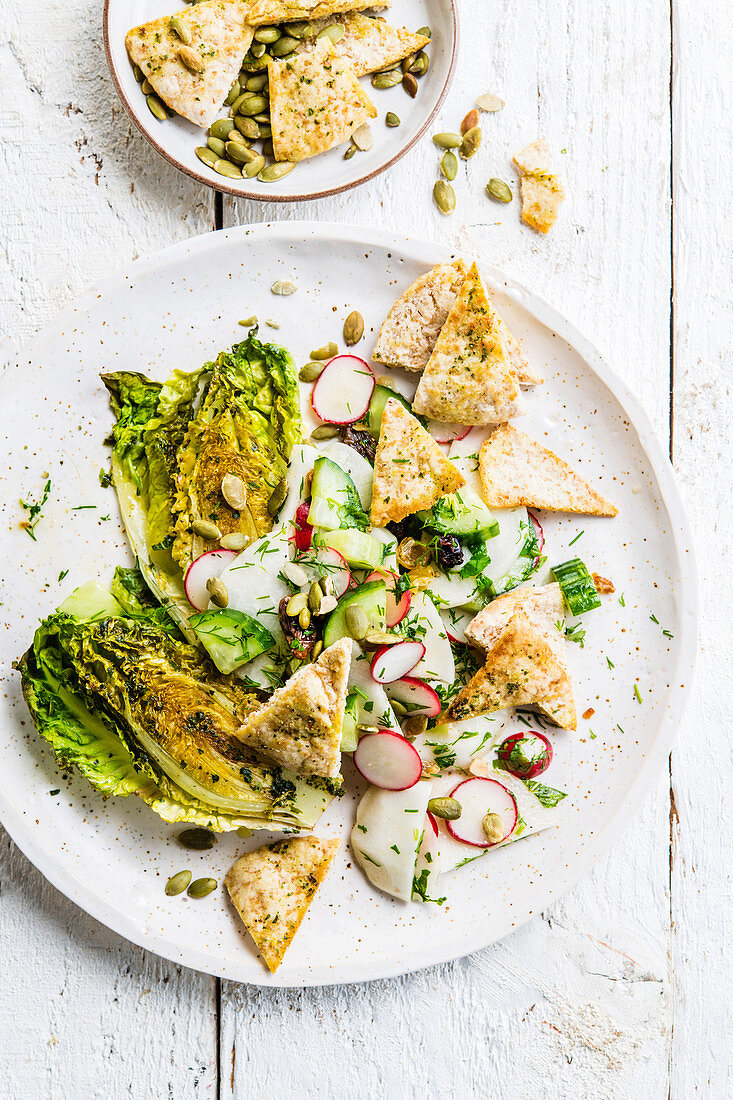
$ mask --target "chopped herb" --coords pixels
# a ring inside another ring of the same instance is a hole
[[[658,625],[659,625],[659,621],[656,616],[652,613],[649,617],[651,621],[652,621]]]
[[[111,484],[111,474],[100,467],[99,474],[99,482],[102,487],[105,488],[109,487]]]
[[[391,849],[399,855],[400,854],[400,850],[397,846],[396,844],[391,846]]]
[[[42,509],[48,499],[51,487],[51,482],[49,478],[44,485],[42,496],[40,500],[35,502],[19,500],[21,507],[29,513],[28,519],[21,522],[20,526],[29,536],[33,541],[37,541],[35,533],[35,529],[37,525],[42,517]]]
[[[57,580],[59,583],[68,575],[69,569],[63,569],[59,574]]]
[[[380,863],[369,856],[361,850],[360,851],[361,856],[369,862],[378,867],[382,866]]]
[[[578,541],[580,537],[584,534],[584,530],[581,530],[568,545],[571,546],[576,542]]]
[[[549,808],[557,806],[563,799],[567,797],[567,793],[550,787],[531,779],[523,780],[525,785],[538,799],[544,806]]]
[[[357,824],[357,828],[364,833],[368,832],[367,831],[367,827],[361,824]]]
[[[597,736],[591,729],[590,734],[590,739],[596,739]]]
[[[642,699],[638,683],[634,683],[634,693],[636,697],[638,702],[641,703]]]
[[[49,795],[52,796],[56,796],[60,794],[60,789],[56,788],[58,789],[53,789],[49,791]]]
[[[610,669],[614,669],[615,667],[614,663],[611,660],[607,655],[606,658],[607,664],[609,668]]]
[[[625,607],[625,601],[624,594],[622,593],[618,600],[619,604],[623,607]]]
[[[446,897],[438,898],[432,898],[427,895],[428,881],[430,874],[430,869],[424,868],[419,875],[414,877],[412,890],[413,896],[416,895],[421,898],[426,903],[430,902],[441,905],[447,900]]]
[[[70,509],[71,511],[82,510],[94,510],[98,507],[95,505],[83,505],[79,506],[74,506]]]
[[[662,634],[670,639],[674,637],[673,633],[666,629],[663,629]]]
[[[404,812],[407,813],[418,813],[418,810],[416,809],[405,809]]]

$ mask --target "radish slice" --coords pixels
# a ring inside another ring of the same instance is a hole
[[[543,773],[549,767],[553,757],[553,747],[547,737],[538,731],[528,730],[510,735],[499,746],[497,754],[505,769],[511,774],[521,779],[532,779]]]
[[[345,558],[337,551],[329,547],[316,547],[309,550],[304,554],[296,558],[296,563],[304,569],[309,581],[324,578],[329,592],[338,599],[349,589],[352,579],[351,572]]]
[[[536,537],[538,542],[538,548],[540,555],[544,546],[544,532],[539,520],[535,514],[528,509],[527,511],[527,515],[534,528]],[[539,563],[539,556],[534,561],[535,568]]]
[[[454,821],[445,821],[446,829],[454,839],[477,848],[489,848],[507,839],[515,829],[518,818],[517,802],[512,792],[506,787],[494,779],[475,777],[463,781],[455,787],[450,796],[460,802],[462,809],[461,816]],[[499,815],[503,826],[503,835],[499,841],[488,842],[483,830],[482,822],[485,815],[490,812]]]
[[[429,420],[427,424],[427,430],[438,443],[445,444],[451,443],[455,440],[460,440],[465,438],[471,430],[471,426],[454,423],[445,423],[433,420]]]
[[[366,579],[367,581],[374,580],[384,580],[387,586],[386,625],[388,629],[395,627],[404,619],[410,608],[412,601],[412,593],[408,588],[397,600],[395,589],[398,578],[398,574],[392,571],[373,571]]]
[[[427,811],[427,817],[436,838],[439,836],[439,830],[437,821],[433,814],[429,811]]]
[[[293,541],[297,550],[303,552],[310,549],[312,541],[313,528],[307,521],[310,508],[310,501],[305,501],[297,507],[293,523],[294,528]]]
[[[450,609],[444,609],[440,612],[449,640],[455,644],[468,645],[469,641],[465,634],[465,629],[476,616],[476,611],[468,611],[458,608],[452,608]]]
[[[375,653],[371,665],[371,673],[374,680],[380,684],[391,683],[404,677],[415,667],[425,653],[425,647],[421,642],[405,641],[392,645],[381,646]]]
[[[410,789],[418,782],[422,773],[422,760],[409,741],[401,735],[390,731],[368,734],[360,738],[358,745],[353,755],[354,764],[362,776],[372,785],[386,790],[397,791]]]
[[[197,611],[204,611],[209,607],[210,595],[206,587],[206,582],[213,578],[218,578],[237,556],[237,551],[221,549],[207,552],[197,558],[188,568],[184,581],[184,587],[187,599]]]
[[[424,715],[428,717],[437,717],[441,711],[441,704],[437,693],[424,681],[414,677],[406,676],[388,685],[387,695],[391,699],[395,699],[404,705],[411,716]]]
[[[329,361],[314,385],[311,395],[311,403],[313,410],[320,419],[328,423],[345,424],[353,423],[359,420],[366,414],[376,382],[373,374],[367,362],[357,356],[345,354],[337,356]]]

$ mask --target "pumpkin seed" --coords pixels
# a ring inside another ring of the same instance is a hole
[[[153,94],[154,90],[148,79],[146,77],[142,79],[141,90],[145,96]]]
[[[251,120],[242,116],[237,116],[234,120],[234,126],[241,137],[245,139],[248,145],[252,142],[253,139],[247,137],[243,130],[250,129],[249,124]]]
[[[269,515],[275,516],[280,509],[284,501],[287,494],[287,482],[284,477],[274,489],[269,498],[267,507]]]
[[[372,647],[378,647],[395,645],[404,640],[402,636],[375,629],[369,629],[364,640],[366,644]]]
[[[391,705],[394,712],[400,717],[404,716],[408,714],[408,708],[404,704],[397,700],[391,700]]]
[[[307,630],[309,628],[311,621],[311,611],[306,607],[299,612],[298,621],[300,626],[303,630]]]
[[[280,296],[289,296],[293,294],[297,291],[297,286],[292,280],[276,280],[271,286],[271,293]]]
[[[402,82],[403,76],[399,69],[397,69],[387,72],[378,73],[373,76],[371,81],[373,88],[384,90],[392,88],[396,86]]]
[[[513,194],[510,188],[503,180],[496,178],[491,178],[486,187],[487,192],[491,198],[498,202],[507,203],[512,202]]]
[[[324,425],[326,424],[316,427],[311,434],[311,438],[316,441],[330,439],[334,438],[340,434],[340,429],[332,425]]]
[[[262,96],[255,93],[246,92],[234,106],[235,114],[251,117],[264,112],[269,102]]]
[[[134,76],[137,82],[141,84],[144,79],[144,76],[142,70],[136,63],[133,67]]]
[[[361,737],[369,734],[377,734],[382,732],[379,726],[363,723],[358,723],[355,728]]]
[[[345,29],[344,25],[335,22],[323,28],[316,36],[316,40],[324,38],[328,38],[334,45],[339,42],[345,33]]]
[[[243,171],[244,175],[248,178],[252,178],[259,175],[260,171],[265,167],[266,162],[264,156],[258,156],[252,161],[244,166]]]
[[[467,113],[461,123],[460,130],[461,134],[466,135],[467,131],[477,126],[479,122],[479,114],[478,110],[474,108]]]
[[[254,315],[246,319],[240,320],[237,323],[241,326],[248,327],[252,327],[258,323],[258,319],[256,315]]]
[[[399,60],[390,64],[378,69],[374,71],[376,75],[377,74],[391,72],[398,69],[402,71],[402,64]]]
[[[266,45],[263,43],[253,42],[249,52],[254,60],[259,60],[263,58],[266,52]]]
[[[200,851],[209,850],[215,846],[217,842],[217,838],[215,833],[209,829],[204,827],[193,827],[184,830],[176,836],[178,841],[185,849]]]
[[[272,44],[281,38],[281,32],[276,26],[259,26],[254,33],[254,40],[261,43]]]
[[[402,60],[401,65],[402,72],[405,73],[409,71],[411,64],[415,61],[416,54],[410,54]]]
[[[240,532],[232,532],[223,536],[220,541],[221,548],[238,551],[241,550],[248,544],[247,536]]]
[[[482,111],[487,112],[495,112],[499,110],[505,105],[503,100],[495,94],[484,94],[477,97],[476,102],[477,107]]]
[[[431,39],[432,35],[431,27],[427,26],[422,26],[424,27],[419,28],[415,33],[419,36]]]
[[[215,890],[218,884],[217,880],[213,878],[207,877],[194,880],[189,886],[187,892],[188,896],[194,899],[199,899],[203,898]]]
[[[218,119],[210,126],[209,131],[211,136],[224,141],[228,140],[230,132],[234,129],[234,125],[231,119]]]
[[[223,176],[230,178],[241,178],[242,174],[239,167],[228,160],[224,159],[218,160],[214,166],[214,171]]]
[[[315,661],[322,651],[323,649],[323,641],[320,639],[316,641],[311,652],[311,660]]]
[[[369,123],[363,123],[351,134],[351,140],[358,149],[362,151],[369,151],[373,146],[373,134]]]
[[[343,159],[346,160],[350,160],[356,153],[358,151],[356,146],[352,143],[351,143],[344,154]]]
[[[187,45],[182,45],[178,50],[178,58],[190,72],[201,74],[205,71],[205,64],[201,56],[191,47]]]
[[[499,843],[504,837],[504,829],[502,820],[499,814],[493,812],[489,812],[482,818],[482,830],[487,840],[492,844]]]
[[[410,739],[423,734],[427,728],[427,717],[424,715],[416,715],[407,719],[402,726],[403,734]]]
[[[364,321],[362,315],[356,310],[351,312],[344,322],[343,331],[344,340],[347,346],[352,346],[358,343],[362,338],[364,331]]]
[[[271,55],[278,58],[282,58],[290,55],[297,49],[300,43],[298,39],[287,36],[284,36],[274,43],[270,50]]]
[[[198,519],[193,522],[192,527],[193,533],[198,536],[207,540],[216,540],[220,539],[222,533],[216,524],[207,520],[202,519]]]
[[[226,153],[230,160],[234,161],[239,166],[246,165],[256,158],[257,154],[252,151],[244,141],[233,140],[226,143]]]
[[[263,182],[274,182],[279,180],[293,170],[296,164],[285,161],[268,165],[262,169],[258,174],[258,178]]]
[[[310,586],[307,598],[307,606],[312,613],[316,614],[324,597],[324,593],[320,585],[317,581],[313,581]]]
[[[258,121],[259,126],[260,130],[260,138],[264,140],[270,139],[272,134],[271,126],[269,124],[265,124],[259,123],[259,121],[256,117],[255,121]]]
[[[411,98],[415,98],[418,90],[418,86],[416,78],[413,74],[408,72],[403,74],[402,81],[402,86],[403,88]]]
[[[215,137],[209,136],[207,139],[207,146],[216,154],[217,158],[225,157],[226,153],[226,146],[225,142]]]
[[[465,133],[459,149],[459,154],[462,159],[468,159],[474,155],[478,150],[481,144],[482,134],[480,127],[474,126]]]
[[[308,383],[316,381],[324,369],[324,363],[308,362],[301,369],[299,373],[299,379],[304,382]]]
[[[196,147],[195,152],[198,158],[209,167],[213,169],[215,164],[219,158],[216,155],[207,145],[203,147]]]
[[[231,86],[224,103],[225,106],[230,106],[238,98],[241,93],[241,85],[239,80],[235,79]]]
[[[326,615],[335,610],[338,602],[335,596],[330,594],[324,596],[316,613],[320,616]]]
[[[429,58],[427,54],[421,50],[415,56],[412,60],[407,71],[417,77],[423,75],[428,71],[429,65]]]
[[[260,92],[266,89],[269,79],[267,72],[254,74],[246,78],[245,85],[246,90],[253,92]]]
[[[211,601],[216,606],[220,608],[226,608],[228,605],[228,591],[224,582],[217,578],[210,578],[206,583],[206,589],[210,595]]]
[[[444,132],[433,135],[433,143],[440,148],[445,149],[451,149],[458,148],[462,142],[462,138],[460,134],[449,132]]]
[[[238,131],[245,137],[251,140],[255,140],[259,139],[261,135],[259,126],[253,118],[246,116],[240,116],[241,120],[241,126],[237,127]]]
[[[184,891],[189,885],[191,881],[192,875],[190,870],[183,870],[170,877],[165,886],[165,892],[167,896],[176,896]]]
[[[311,22],[307,21],[295,21],[295,22],[283,24],[283,27],[287,35],[301,40],[312,36],[315,28]]]
[[[328,344],[316,349],[312,350],[310,354],[311,360],[321,361],[333,358],[338,352],[338,345],[332,341],[328,343]]]
[[[430,799],[427,805],[427,810],[435,816],[444,820],[457,820],[461,815],[462,811],[462,807],[459,801],[451,797],[436,797]]]
[[[270,58],[266,55],[253,60],[248,63],[248,69],[253,72],[257,72],[267,69],[270,63]]]
[[[298,587],[301,587],[307,583],[307,575],[304,569],[298,563],[287,561],[283,567],[283,573],[289,581]]]
[[[447,149],[440,161],[441,170],[445,178],[450,181],[455,180],[458,169],[458,160],[454,152]]]
[[[286,606],[286,613],[290,618],[294,618],[300,615],[301,611],[307,608],[307,595],[304,593],[297,593],[290,598]]]
[[[160,121],[166,120],[168,116],[166,109],[162,101],[154,94],[149,94],[146,99],[147,105],[152,114]]]
[[[346,626],[351,637],[358,641],[362,640],[365,638],[369,628],[369,620],[365,610],[357,605],[352,604],[346,608],[345,619]]]
[[[435,183],[433,190],[434,201],[441,212],[446,215],[451,214],[455,208],[455,193],[451,185],[443,180],[440,180]]]
[[[182,43],[188,46],[191,44],[192,38],[190,29],[185,22],[181,19],[179,15],[172,15],[169,20],[169,27],[178,37]]]
[[[385,122],[387,126],[391,128],[398,127],[401,123],[400,118],[393,112],[387,112],[385,118]]]
[[[247,492],[243,479],[237,475],[230,472],[223,476],[221,487],[221,494],[225,501],[233,510],[240,511],[246,507],[247,501]]]

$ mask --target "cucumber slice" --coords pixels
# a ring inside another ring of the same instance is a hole
[[[365,458],[352,447],[336,440],[330,440],[322,446],[322,453],[336,463],[351,479],[359,495],[363,510],[368,510],[371,504],[373,481],[373,467]]]
[[[559,584],[568,607],[572,614],[577,616],[601,606],[601,599],[596,589],[595,584],[585,564],[578,557],[552,567],[552,571],[556,580]]]
[[[350,566],[371,570],[379,568],[383,562],[385,551],[385,544],[366,533],[352,528],[339,530],[319,530],[317,541],[318,545],[328,546],[337,551],[344,557]]]
[[[465,487],[457,492],[441,499],[430,510],[418,512],[418,516],[425,525],[443,534],[451,534],[464,537],[475,536],[488,539],[498,536],[500,528],[499,522],[477,494],[471,488]]]
[[[244,613],[231,608],[207,611],[191,616],[189,621],[195,632],[217,667],[222,673],[229,674],[273,646],[274,642],[272,634],[256,620]]]
[[[386,603],[386,584],[382,581],[372,581],[361,585],[350,594],[343,597],[327,621],[323,636],[324,648],[328,648],[342,638],[351,636],[346,624],[346,609],[351,606],[360,606],[366,614],[371,628],[385,631]]]
[[[311,504],[307,520],[312,526],[331,530],[343,528],[357,528],[363,531],[368,525],[368,518],[362,509],[359,495],[352,479],[336,462],[325,456],[321,456],[314,462],[311,489]]]
[[[409,402],[399,393],[387,387],[377,384],[374,389],[366,416],[367,428],[375,439],[379,438],[381,422],[385,406],[390,397],[399,401],[408,411],[412,411]]]

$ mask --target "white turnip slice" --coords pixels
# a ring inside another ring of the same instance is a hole
[[[311,395],[311,403],[313,410],[320,419],[328,423],[343,424],[354,423],[366,414],[376,382],[368,363],[356,356],[347,354],[337,356],[330,360],[314,385]]]
[[[206,552],[193,561],[186,573],[184,581],[184,587],[187,599],[196,610],[203,611],[209,607],[210,595],[206,587],[207,582],[213,578],[218,578],[237,556],[237,551],[221,549]]]
[[[422,773],[422,762],[420,756],[407,739],[391,730],[362,736],[353,755],[354,764],[362,776],[374,786],[391,791],[402,791],[413,787],[419,780]]]

